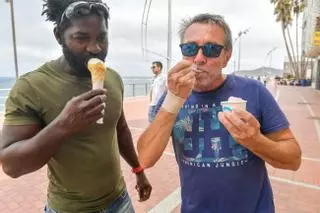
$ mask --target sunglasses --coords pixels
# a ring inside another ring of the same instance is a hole
[[[196,56],[200,48],[201,50],[202,48],[202,52],[205,57],[214,58],[219,57],[221,53],[224,48],[224,46],[218,44],[208,43],[204,44],[206,45],[201,46],[193,42],[191,43],[184,43],[179,45],[181,49],[182,55],[185,56],[191,57],[192,56]]]
[[[94,2],[79,1],[71,3],[67,8],[66,8],[61,17],[60,23],[61,25],[66,18],[69,19],[73,17],[79,17],[89,15],[94,10],[100,14],[102,16],[109,17],[109,7],[104,3]]]
[[[155,69],[157,67],[155,66],[151,66],[151,69]]]

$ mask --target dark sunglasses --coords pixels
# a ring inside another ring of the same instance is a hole
[[[102,16],[109,17],[109,8],[106,4],[97,2],[90,2],[82,1],[78,1],[71,4],[66,8],[61,17],[60,24],[65,20],[65,18],[69,19],[73,17],[77,17],[89,15],[92,11],[93,9],[97,12]]]
[[[191,57],[192,56],[196,56],[200,48],[201,48],[204,56],[212,58],[215,58],[220,56],[221,52],[224,48],[224,46],[218,44],[208,43],[204,44],[206,45],[201,46],[193,42],[191,43],[184,43],[179,45],[181,49],[182,55],[185,56]]]

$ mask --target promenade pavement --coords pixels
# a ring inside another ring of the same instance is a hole
[[[291,128],[297,138],[302,149],[303,156],[302,165],[298,171],[289,171],[277,169],[268,166],[268,170],[272,185],[275,199],[276,213],[320,213],[320,92],[308,87],[278,86],[276,89],[271,83],[268,87],[278,101],[281,107],[287,116],[291,124]],[[153,192],[149,200],[142,203],[138,201],[138,195],[134,188],[136,180],[127,164],[122,160],[123,173],[126,181],[127,187],[137,213],[178,213],[180,210],[180,190],[179,185],[178,172],[173,152],[171,145],[169,145],[160,160],[155,167],[147,170],[146,172],[153,187]],[[40,170],[31,174],[26,175],[17,179],[11,179],[0,171],[0,213],[30,213],[43,212],[43,208],[46,201],[46,189],[47,185],[46,172],[46,166]],[[135,142],[148,124],[147,119],[148,102],[147,97],[126,98],[124,108],[125,114]]]

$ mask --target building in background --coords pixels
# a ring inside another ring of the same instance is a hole
[[[283,67],[283,77],[292,76],[294,76],[294,73],[292,68],[291,67],[288,57],[286,56],[284,60]],[[305,61],[306,70],[305,78],[307,79],[311,79],[312,77],[312,71],[313,67],[312,63],[307,63],[307,61]],[[300,64],[302,62],[300,61],[296,62],[296,63]],[[296,64],[293,61],[294,65]],[[300,56],[297,58],[301,58]]]
[[[311,67],[312,71],[311,76],[312,74],[312,87],[320,90],[320,0],[305,0],[305,8],[303,16],[302,37],[302,50],[304,54],[308,57],[312,59],[312,63]]]

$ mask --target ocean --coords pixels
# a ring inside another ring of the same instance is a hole
[[[151,84],[151,78],[149,77],[123,77],[124,89],[125,97],[141,96],[145,96],[148,94]],[[14,85],[15,81],[15,78],[9,77],[0,77],[0,116],[2,112],[3,113],[4,109],[4,105],[7,94],[8,95],[10,88]]]

